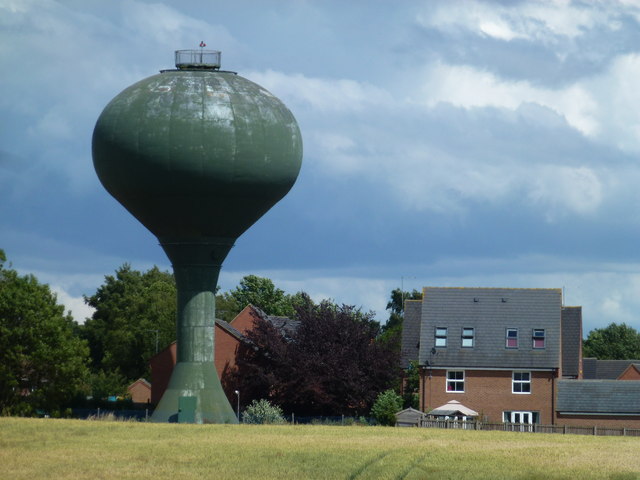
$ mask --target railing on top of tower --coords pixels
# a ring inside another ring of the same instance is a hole
[[[178,70],[219,70],[221,65],[221,52],[214,50],[204,50],[205,43],[201,41],[199,50],[175,50],[175,65]]]

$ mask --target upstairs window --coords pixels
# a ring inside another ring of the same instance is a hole
[[[544,349],[545,347],[545,333],[544,329],[534,329],[533,332],[533,348],[536,349]]]
[[[506,331],[506,348],[518,348],[518,330],[514,328],[508,328]]]
[[[462,331],[462,347],[471,348],[474,346],[474,328],[463,328]]]
[[[447,345],[447,328],[445,327],[437,327],[435,331],[435,347],[446,347]]]
[[[447,371],[447,392],[452,393],[452,392],[459,393],[464,393],[464,371]]]
[[[531,394],[531,376],[530,372],[513,372],[512,383],[512,393],[519,394]]]

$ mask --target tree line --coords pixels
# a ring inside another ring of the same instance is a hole
[[[140,377],[150,378],[149,359],[175,341],[176,289],[172,274],[154,267],[144,272],[138,271],[125,264],[106,277],[94,294],[83,298],[95,311],[80,325],[58,303],[55,294],[32,275],[20,275],[8,264],[4,252],[0,249],[0,414],[33,415],[41,411],[54,412],[86,401],[87,396],[97,400],[125,394],[127,386]],[[263,398],[281,406],[285,411],[311,415],[346,414],[367,414],[377,395],[392,388],[399,392],[402,373],[398,367],[404,300],[421,298],[421,292],[393,289],[387,307],[389,318],[383,326],[375,320],[374,314],[349,305],[338,305],[327,299],[316,304],[305,292],[289,294],[276,287],[270,279],[248,274],[232,291],[216,293],[217,317],[229,322],[249,303],[267,314],[288,317],[297,321],[299,327],[285,336],[269,323],[256,320],[256,328],[247,335],[247,342],[242,344],[236,371],[223,381],[242,391],[243,403]],[[626,324],[614,324],[591,331],[584,343],[584,355],[605,359],[640,359],[640,333]],[[405,406],[413,404],[417,369],[408,372],[409,382]]]

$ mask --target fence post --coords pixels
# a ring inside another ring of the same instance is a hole
[[[627,431],[626,427],[623,427],[623,436],[626,436],[626,431]]]
[[[148,409],[145,409],[145,421],[148,421]]]
[[[567,427],[566,423],[563,427],[563,434],[566,434],[567,432]]]
[[[291,422],[294,426],[295,424],[295,415],[292,411],[291,417],[292,415],[292,422]]]
[[[597,435],[597,426],[594,426],[593,429],[593,434],[594,436]]]

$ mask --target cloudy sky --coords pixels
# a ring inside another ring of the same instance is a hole
[[[170,266],[156,239],[103,190],[93,169],[89,144],[96,119],[108,101],[131,83],[173,66],[173,50],[196,48],[201,40],[222,52],[223,67],[263,85],[286,103],[299,121],[305,149],[302,171],[291,193],[237,241],[223,268],[219,286],[230,290],[246,273],[267,276],[288,292],[306,290],[316,299],[327,298],[377,311],[379,320],[386,318],[385,305],[391,289],[435,286],[563,287],[566,305],[583,305],[585,331],[622,321],[640,329],[640,90],[640,7],[637,2],[503,1],[288,1],[0,0],[0,244],[15,268],[49,283],[79,322],[90,313],[81,300],[126,261],[139,269]]]

